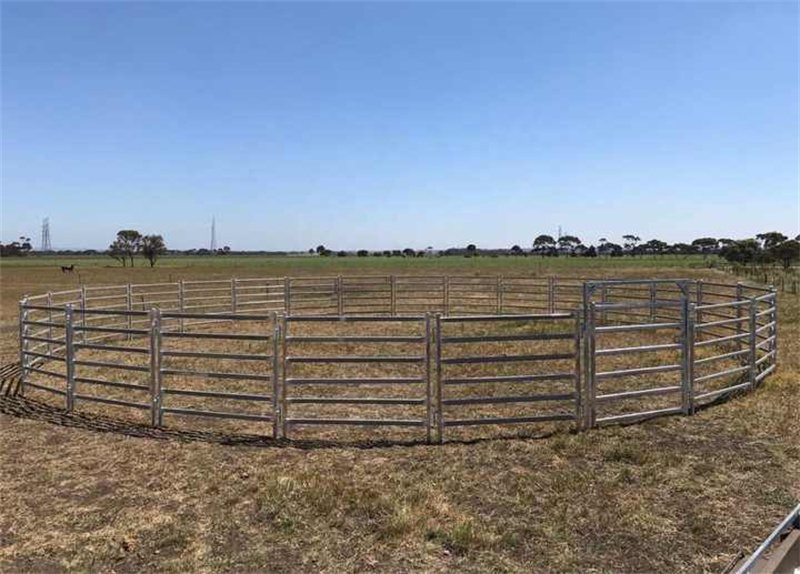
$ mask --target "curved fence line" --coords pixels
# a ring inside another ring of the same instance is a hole
[[[62,401],[68,411],[85,402],[149,413],[151,425],[163,426],[165,417],[223,419],[270,425],[272,437],[288,437],[294,429],[345,425],[419,429],[430,442],[471,427],[568,421],[580,429],[670,414],[692,415],[697,407],[732,393],[753,389],[778,367],[778,329],[776,291],[752,285],[686,280],[606,280],[471,276],[354,276],[215,280],[119,286],[91,286],[27,297],[20,302],[19,338],[22,392],[40,392]]]

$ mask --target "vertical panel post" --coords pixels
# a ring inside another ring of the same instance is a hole
[[[87,317],[86,313],[87,303],[87,293],[86,286],[82,284],[80,293],[81,309],[81,326],[86,328]],[[83,343],[86,343],[87,337],[87,331],[83,329],[81,337]]]
[[[431,359],[431,313],[427,312],[425,318],[425,358],[426,380],[426,439],[427,443],[431,443],[432,437],[432,402]]]
[[[28,301],[27,295],[25,295],[19,304],[19,358],[21,371],[20,372],[20,394],[24,395],[27,376],[28,356],[26,352],[28,349],[28,342],[26,338],[28,331],[28,327],[25,323],[28,319],[28,311],[26,306]]]
[[[72,303],[65,306],[65,349],[66,389],[66,410],[71,413],[74,407],[75,395],[75,369],[74,362],[75,358],[74,337],[74,311]]]
[[[651,322],[656,322],[657,318],[657,285],[655,282],[651,282],[649,291],[650,309],[650,318]]]
[[[595,374],[596,366],[595,339],[596,335],[595,330],[595,303],[589,302],[587,307],[584,309],[585,315],[585,355],[587,360],[585,367],[587,396],[586,413],[586,422],[587,428],[593,428],[596,423],[596,381]]]
[[[236,315],[237,311],[237,283],[236,278],[231,278],[231,313]]]
[[[397,313],[397,306],[396,308],[397,300],[396,279],[396,275],[390,275],[390,314],[395,317]]]
[[[281,332],[281,327],[275,312],[271,312],[270,316],[272,343],[272,357],[271,364],[272,368],[271,379],[272,389],[271,393],[272,397],[272,415],[273,419],[272,436],[273,440],[279,438],[281,413],[280,404],[279,371],[279,359]]]
[[[133,300],[132,287],[130,283],[126,285],[126,310],[128,314],[126,318],[126,325],[127,329],[131,330],[133,326],[133,317],[131,313],[133,305]],[[127,340],[130,341],[134,338],[132,333],[127,333]]]
[[[291,313],[291,286],[289,277],[284,277],[284,310],[287,315]]]
[[[184,314],[185,310],[185,287],[183,278],[178,283],[179,312]],[[182,333],[184,332],[184,320],[182,317],[179,321],[179,332]]]
[[[603,284],[601,288],[601,296],[600,300],[602,304],[607,303],[607,285]],[[603,307],[601,311],[601,316],[600,318],[603,325],[607,324],[607,310]]]
[[[575,320],[574,331],[574,344],[575,362],[574,367],[575,389],[575,419],[577,430],[583,429],[583,409],[582,398],[583,394],[581,372],[581,315],[579,310],[575,310],[573,314]]]
[[[737,282],[736,287],[736,301],[738,302],[743,300],[743,285],[741,282]],[[739,320],[743,318],[744,308],[741,304],[736,307],[736,316]],[[736,332],[738,336],[744,333],[743,321],[736,322]],[[741,338],[738,341],[738,345],[741,349],[744,345],[744,342]]]
[[[773,339],[769,347],[769,350],[774,353],[771,362],[777,369],[778,359],[778,296],[777,291],[773,286],[771,289],[773,295],[772,300],[772,312],[770,315],[770,321],[774,323],[770,333]]]
[[[279,319],[281,331],[281,347],[283,351],[281,374],[281,393],[280,400],[281,436],[287,440],[289,437],[289,426],[287,421],[289,417],[287,405],[288,385],[287,381],[288,367],[288,359],[290,355],[288,348],[288,333],[289,323],[285,315],[280,315]]]
[[[162,425],[163,419],[163,396],[161,376],[161,310],[157,308],[152,308],[149,313],[150,331],[150,387],[151,413],[151,425],[155,427]]]
[[[444,278],[444,315],[449,317],[450,311],[450,278],[447,274]],[[437,338],[438,336],[438,325],[437,327]]]
[[[552,276],[548,276],[548,311],[550,314],[555,313],[556,306],[555,301],[555,285],[556,277],[551,275]]]
[[[435,320],[436,363],[436,408],[435,415],[437,427],[437,441],[441,444],[444,438],[444,425],[443,400],[442,362],[442,339],[441,314],[437,313]]]
[[[52,293],[48,291],[47,296],[48,318],[50,325],[48,329],[48,338],[52,340],[54,339],[54,330],[53,323],[54,321],[52,305],[53,307],[53,300]],[[48,353],[47,354],[51,356],[53,355],[53,345],[50,341],[47,344]]]
[[[757,367],[756,363],[757,357],[757,334],[756,330],[757,326],[757,302],[755,298],[751,298],[749,308],[749,319],[748,323],[749,327],[749,372],[750,388],[753,389],[756,385]]]
[[[694,319],[695,307],[689,300],[688,296],[683,296],[681,310],[682,337],[681,356],[681,373],[682,409],[684,415],[690,415],[694,413],[694,324]]]
[[[343,280],[341,274],[337,278],[336,286],[337,300],[337,314],[341,316],[344,314],[344,301]]]
[[[702,280],[697,280],[695,286],[696,290],[695,297],[696,307],[701,307],[704,303],[704,286]],[[695,315],[696,324],[700,324],[704,322],[702,310],[697,309]],[[697,334],[699,339],[702,340],[702,335],[703,333],[701,329]]]
[[[503,311],[503,279],[501,275],[496,278],[496,288],[497,310],[497,314],[501,315]]]

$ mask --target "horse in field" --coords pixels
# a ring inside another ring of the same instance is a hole
[[[74,265],[66,266],[61,266],[61,269],[62,273],[71,273],[74,271],[75,265],[73,264]]]

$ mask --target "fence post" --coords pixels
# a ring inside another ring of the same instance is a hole
[[[693,386],[694,378],[694,320],[695,306],[690,302],[687,294],[683,297],[681,310],[682,320],[682,348],[681,355],[682,379],[681,383],[682,399],[682,409],[684,415],[692,415],[694,412],[694,390]]]
[[[581,371],[581,336],[582,330],[580,309],[573,312],[575,320],[574,341],[575,365],[575,417],[577,429],[580,431],[583,427],[583,404],[582,397],[583,393]]]
[[[443,431],[444,431],[443,396],[442,368],[441,345],[442,334],[441,325],[441,314],[437,313],[435,317],[436,369],[436,405],[435,414],[437,429],[437,441],[439,444],[443,443],[444,436]]]
[[[281,347],[283,351],[281,366],[281,384],[280,407],[281,429],[281,435],[284,439],[288,439],[288,433],[289,429],[287,421],[288,417],[287,398],[288,389],[287,382],[287,359],[289,355],[288,346],[288,323],[286,315],[279,315],[281,339]]]
[[[552,276],[548,276],[548,312],[551,314],[555,312],[555,277],[551,275]]]
[[[650,282],[650,291],[649,295],[650,303],[650,318],[651,322],[656,322],[657,318],[657,284],[654,282]]]
[[[185,291],[184,280],[180,279],[178,285],[179,310],[180,314],[185,312]],[[182,333],[184,332],[184,318],[179,318],[179,332]]]
[[[601,288],[601,295],[600,300],[602,304],[607,303],[607,287],[604,283]],[[607,323],[607,310],[604,306],[601,311],[601,315],[600,320],[601,320],[601,324],[606,325]]]
[[[81,289],[81,327],[86,327],[87,315],[86,316],[87,300],[87,293],[86,286],[82,284]],[[81,335],[82,343],[86,343],[87,338],[87,334],[86,330],[83,330]]]
[[[277,313],[271,311],[270,315],[272,339],[272,379],[271,377],[272,389],[273,425],[272,433],[273,439],[279,438],[281,413],[279,398],[280,397],[279,376],[279,356],[280,348],[279,344],[281,337],[281,327],[278,321]]]
[[[585,370],[587,395],[586,416],[586,420],[587,428],[594,428],[596,419],[596,390],[595,367],[596,360],[595,347],[595,303],[591,302],[584,308],[585,320],[585,353],[586,359]]]
[[[161,382],[161,310],[158,308],[152,308],[149,313],[150,327],[150,388],[151,410],[151,425],[155,427],[162,425],[163,415],[162,407],[163,397]]]
[[[503,279],[501,275],[496,278],[496,288],[497,310],[497,314],[502,316],[503,304]]]
[[[771,290],[773,294],[772,303],[772,312],[770,315],[770,322],[774,323],[771,332],[773,339],[769,350],[774,353],[771,361],[777,370],[778,358],[778,294],[776,289],[772,286]]]
[[[231,313],[236,315],[237,311],[237,292],[236,287],[237,285],[236,278],[231,278]]]
[[[447,274],[444,278],[444,315],[449,317],[450,303],[450,278]],[[437,327],[437,338],[438,336],[438,325]]]
[[[741,282],[737,282],[736,287],[736,301],[738,302],[743,299],[743,285]],[[736,308],[736,315],[737,319],[741,319],[743,316],[743,306],[739,305]],[[737,335],[741,335],[743,332],[743,328],[742,321],[738,321],[736,324],[736,331]],[[737,341],[740,348],[743,346],[743,342],[741,338]]]
[[[703,280],[697,280],[695,285],[696,291],[695,297],[696,303],[696,307],[695,320],[697,324],[703,323],[703,312],[699,309],[704,303],[704,297]],[[699,333],[701,340],[702,338],[702,329]]]
[[[343,287],[343,283],[342,276],[338,274],[337,279],[337,285],[336,289],[337,295],[337,311],[340,316],[344,314],[344,306]]]
[[[431,313],[426,311],[425,320],[425,346],[426,390],[426,442],[431,444],[432,436],[432,404],[431,406],[432,396],[431,365]]]
[[[28,349],[28,342],[26,338],[28,332],[28,327],[25,323],[28,319],[28,311],[26,305],[29,298],[25,294],[19,304],[19,345],[20,375],[20,394],[24,396],[25,388],[25,383],[27,376],[27,362],[28,356],[26,353]]]
[[[290,278],[285,276],[284,281],[284,310],[287,315],[291,313],[291,295]]]
[[[65,306],[65,353],[66,357],[65,361],[66,375],[66,410],[71,413],[74,407],[75,395],[74,357],[75,353],[74,344],[74,311],[72,303]]]
[[[129,331],[133,328],[133,317],[130,313],[132,310],[133,305],[132,292],[132,287],[130,283],[126,285],[126,310],[128,314],[126,318],[126,326]],[[127,333],[127,340],[130,341],[134,338],[132,333]]]
[[[757,335],[756,331],[757,325],[757,302],[755,298],[751,298],[749,308],[749,319],[748,323],[749,327],[749,370],[750,388],[753,389],[756,385],[757,367],[756,363],[757,357]]]
[[[396,276],[391,274],[390,279],[390,312],[392,316],[396,316]]]
[[[53,312],[52,308],[53,304],[52,292],[48,292],[47,295],[48,317],[48,321],[50,325],[48,329],[48,338],[52,340],[54,339],[53,316]],[[51,342],[47,342],[48,355],[53,356],[53,347]]]

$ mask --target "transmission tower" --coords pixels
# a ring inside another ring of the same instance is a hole
[[[49,217],[44,217],[42,224],[41,237],[41,241],[40,252],[48,252],[52,251],[52,250],[49,221]]]
[[[211,231],[210,251],[214,252],[216,249],[216,237],[215,222],[215,218],[213,217],[212,216]]]

